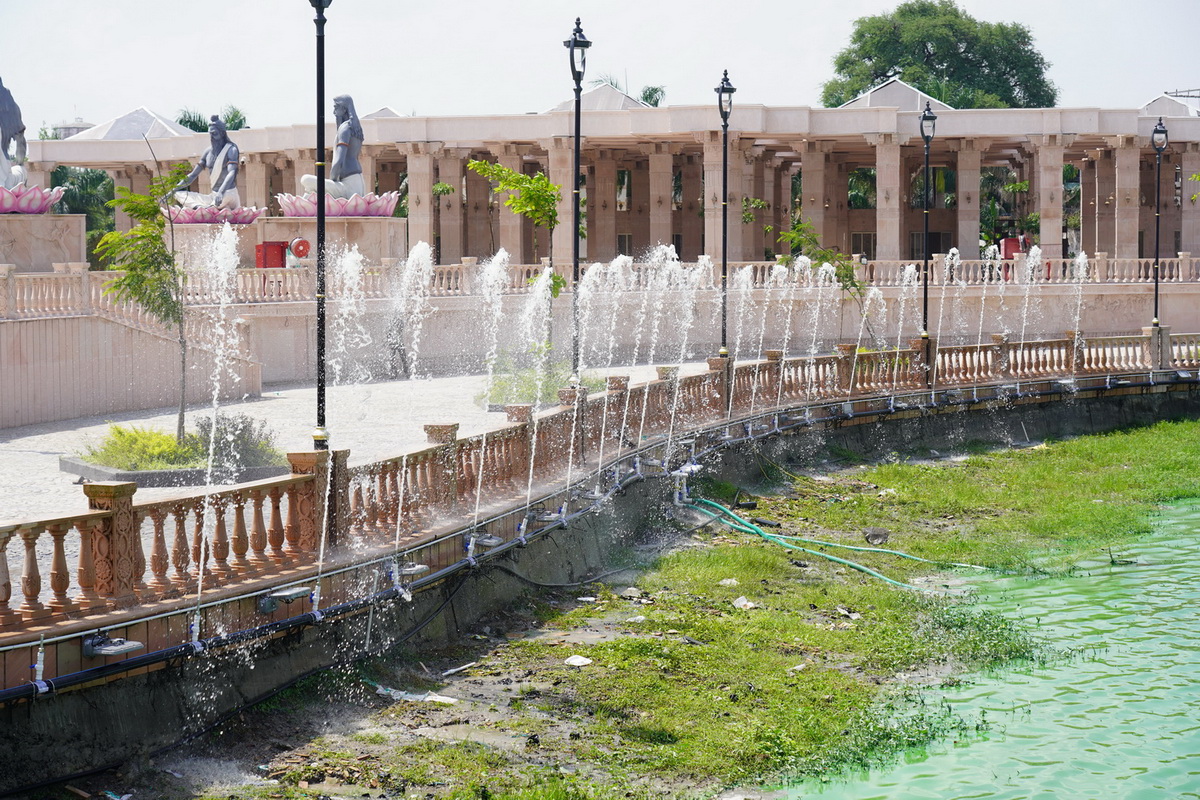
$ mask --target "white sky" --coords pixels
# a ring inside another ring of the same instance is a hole
[[[847,44],[854,19],[892,10],[899,0],[844,0],[820,4],[798,0],[743,0],[734,4],[649,0],[334,0],[326,16],[327,114],[334,94],[351,93],[361,115],[388,104],[402,114],[437,115],[524,113],[544,110],[570,97],[572,87],[563,40],[569,37],[577,14],[589,39],[588,79],[608,72],[636,90],[647,84],[664,84],[669,105],[713,103],[722,69],[728,69],[740,103],[819,106],[820,85],[832,75],[832,57]],[[78,117],[98,124],[143,104],[172,117],[184,106],[210,115],[230,103],[242,109],[253,127],[311,122],[315,116],[313,11],[307,0],[244,0],[234,3],[169,0],[0,0],[0,78],[15,96],[33,139],[40,126]],[[959,0],[959,5],[979,20],[1025,23],[1052,66],[1049,73],[1065,107],[1136,108],[1166,90],[1200,88],[1200,4],[1195,0],[1158,0],[1144,5],[1123,0]]]

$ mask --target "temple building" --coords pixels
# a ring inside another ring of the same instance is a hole
[[[1200,189],[1200,119],[1187,102],[1164,95],[1137,109],[952,109],[896,79],[834,109],[734,104],[729,130],[729,258],[738,261],[767,261],[783,249],[776,239],[797,204],[826,247],[885,261],[921,258],[924,145],[918,122],[927,101],[938,119],[930,147],[930,240],[933,253],[958,248],[963,259],[979,259],[981,234],[1029,235],[1049,258],[1079,250],[1123,259],[1154,255],[1155,159],[1150,133],[1161,116],[1170,140],[1161,158],[1161,253],[1200,253],[1200,210],[1194,196]],[[407,188],[407,242],[433,242],[439,263],[457,263],[464,257],[487,257],[503,246],[515,263],[532,263],[550,254],[544,233],[535,238],[531,223],[507,211],[486,180],[467,168],[468,160],[484,158],[527,173],[542,171],[564,189],[552,246],[557,263],[570,256],[572,237],[569,202],[573,154],[573,100],[542,113],[500,116],[406,117],[386,108],[361,117],[365,136],[361,159],[368,186],[380,193]],[[673,244],[683,261],[721,252],[722,125],[716,105],[650,107],[606,85],[582,95],[582,150],[586,236],[583,246],[588,261],[606,261],[622,253],[636,256],[657,244]],[[144,191],[156,169],[195,158],[204,147],[204,134],[193,134],[146,109],[64,139],[29,142],[30,181],[48,187],[52,169],[61,164],[104,169],[122,186]],[[313,124],[232,131],[242,159],[237,185],[243,202],[280,213],[275,194],[298,192],[298,176],[315,171]],[[1018,194],[1022,213],[998,217],[981,186],[1000,167]],[[1074,165],[1078,176],[1064,182],[1064,165]],[[157,165],[141,133],[151,140]]]

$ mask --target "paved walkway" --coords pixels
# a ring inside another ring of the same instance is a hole
[[[486,378],[477,376],[375,383],[327,388],[327,422],[333,448],[351,450],[352,465],[421,449],[427,442],[423,429],[424,424],[458,422],[460,438],[507,425],[505,413],[484,411],[475,399],[482,394]],[[143,412],[126,412],[0,430],[0,521],[45,518],[86,510],[86,499],[75,475],[59,471],[58,456],[72,455],[101,440],[110,421],[175,431],[175,410],[157,409]],[[315,386],[265,388],[261,398],[221,404],[222,411],[244,413],[267,422],[276,433],[276,445],[287,452],[312,449],[311,433],[315,423]],[[629,374],[635,383],[654,377],[652,366],[612,369],[611,374]],[[140,489],[136,498],[150,500],[177,494],[179,489]],[[194,429],[196,417],[211,413],[211,407],[193,406],[188,411],[188,429]],[[690,364],[684,366],[684,375],[701,371],[704,364]]]

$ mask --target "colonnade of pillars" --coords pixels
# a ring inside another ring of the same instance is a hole
[[[787,226],[794,201],[825,246],[860,253],[865,236],[873,239],[875,259],[912,259],[913,232],[921,230],[921,208],[910,195],[923,158],[921,139],[892,133],[862,134],[869,151],[843,150],[832,140],[758,143],[751,137],[731,138],[729,181],[729,255],[734,261],[758,261],[782,251],[776,235]],[[532,226],[503,207],[503,197],[493,197],[487,181],[465,167],[470,158],[494,160],[517,171],[543,171],[564,189],[552,246],[557,264],[570,258],[572,139],[565,136],[535,144],[506,142],[470,147],[434,142],[365,145],[360,159],[377,192],[396,191],[407,175],[409,240],[436,243],[440,263],[456,263],[464,256],[486,257],[502,246],[516,263],[528,263],[551,254],[546,232]],[[585,255],[589,261],[608,261],[622,251],[637,255],[657,244],[673,244],[684,261],[720,253],[722,139],[718,131],[703,131],[684,141],[663,141],[608,148],[584,145]],[[983,167],[1000,163],[1013,167],[1018,181],[1027,180],[1026,211],[1040,211],[1038,234],[1044,255],[1060,257],[1064,231],[1062,168],[1076,136],[1048,133],[1006,150],[982,137],[935,139],[931,165],[955,170],[957,179],[953,206],[932,209],[929,229],[939,236],[935,249],[957,246],[963,259],[979,259],[981,200],[979,188]],[[1117,258],[1132,258],[1153,253],[1154,206],[1154,154],[1134,135],[1106,136],[1102,148],[1075,150],[1071,162],[1080,167],[1081,203],[1080,247],[1087,252],[1106,252]],[[1190,176],[1200,173],[1200,142],[1173,143],[1163,158],[1161,251],[1200,251],[1200,206],[1191,200]],[[245,153],[238,181],[243,203],[277,211],[276,193],[297,191],[298,176],[315,172],[315,150]],[[849,209],[849,172],[862,166],[876,169],[876,208]],[[144,193],[157,166],[150,161],[108,170],[118,185]],[[54,164],[30,162],[30,183],[47,187]],[[434,183],[448,183],[455,192],[435,197]],[[802,193],[793,199],[793,175],[801,174]],[[130,221],[118,212],[117,229],[128,229]],[[618,191],[628,178],[627,191],[618,202]],[[764,201],[743,208],[746,197]],[[197,189],[208,191],[206,172]]]

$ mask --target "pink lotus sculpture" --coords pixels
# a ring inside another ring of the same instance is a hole
[[[168,215],[173,222],[183,224],[218,224],[226,222],[239,225],[252,223],[267,210],[254,207],[242,207],[235,209],[225,209],[213,206],[195,208],[179,207],[163,207],[163,212]]]
[[[325,198],[325,214],[331,217],[356,216],[379,217],[391,217],[399,200],[399,193],[394,191],[381,194],[353,195],[347,198],[340,198],[327,194]],[[276,195],[284,217],[316,217],[316,193],[309,193],[302,196],[282,194]]]
[[[0,214],[16,213],[31,214],[42,214],[48,212],[53,205],[60,200],[65,190],[63,186],[48,190],[35,187],[28,187],[23,183],[19,183],[11,189],[6,189],[0,186]]]

